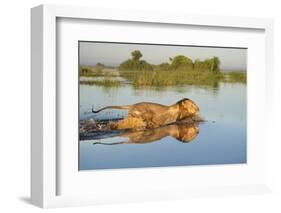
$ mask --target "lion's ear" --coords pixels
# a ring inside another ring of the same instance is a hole
[[[184,101],[182,101],[178,102],[178,103],[180,110],[183,110],[185,106],[184,105]]]
[[[187,109],[189,109],[191,107],[192,103],[190,100],[187,100],[182,102],[182,106]]]
[[[180,104],[191,99],[185,98],[184,98],[180,100],[176,103],[179,104]]]

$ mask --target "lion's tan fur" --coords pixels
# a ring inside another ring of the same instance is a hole
[[[199,109],[197,105],[192,101],[188,99],[183,99],[175,104],[168,106],[155,103],[144,102],[131,105],[131,107],[128,112],[128,117],[127,119],[141,120],[143,121],[146,128],[156,128],[165,125],[170,124],[183,119],[196,115],[197,112],[198,114]]]
[[[92,111],[95,113],[99,112],[102,110],[111,108],[116,109],[128,109],[128,117],[114,124],[114,129],[138,128],[155,128],[166,125],[171,124],[176,122],[193,116],[197,114],[199,110],[199,108],[192,100],[188,99],[182,99],[176,103],[169,106],[156,103],[146,102],[137,103],[132,105],[120,106],[111,106],[105,107],[97,111]]]
[[[113,124],[112,127],[114,129],[129,129],[127,128],[134,129],[144,129],[146,124],[145,123],[142,119],[132,117],[128,117],[128,118],[123,119]]]

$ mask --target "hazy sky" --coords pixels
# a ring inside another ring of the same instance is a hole
[[[247,63],[247,49],[225,48],[203,47],[179,46],[152,45],[134,44],[108,43],[86,42],[80,42],[80,65],[94,65],[99,62],[108,66],[117,66],[126,59],[131,58],[131,52],[135,50],[140,50],[143,55],[142,59],[150,63],[154,64],[158,64],[169,61],[169,57],[173,57],[177,55],[184,55],[189,57],[194,60],[198,58],[202,60],[215,56],[219,57],[221,64],[221,70],[234,70],[246,71]]]

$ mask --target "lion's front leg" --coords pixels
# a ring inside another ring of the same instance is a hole
[[[146,128],[150,129],[152,128],[156,128],[157,126],[155,122],[153,120],[153,116],[151,112],[143,112],[141,115],[141,119],[144,121]]]
[[[154,115],[154,116],[150,114],[150,116],[146,118],[147,128],[151,128],[149,129],[161,127],[163,124],[162,120],[157,117]]]

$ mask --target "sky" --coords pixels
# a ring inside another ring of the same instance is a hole
[[[140,50],[143,56],[141,60],[145,60],[149,63],[154,64],[159,64],[165,62],[169,62],[169,57],[173,57],[177,55],[184,55],[194,60],[197,59],[204,60],[211,57],[216,56],[220,58],[221,64],[221,69],[225,71],[247,71],[247,49],[237,48],[211,47],[187,46],[154,45],[146,44],[138,44],[116,43],[87,42],[82,41],[84,42],[79,42],[79,49],[80,65],[89,66],[95,65],[99,62],[107,66],[117,66],[124,61],[131,57],[131,52],[135,50]]]

